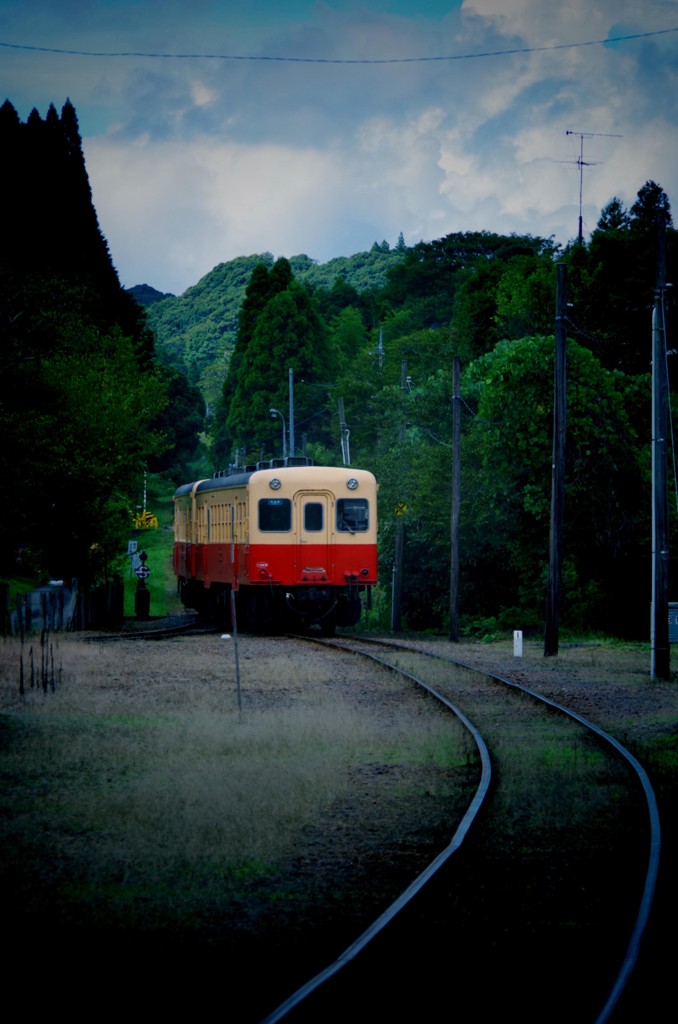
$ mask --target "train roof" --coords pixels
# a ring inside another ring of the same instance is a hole
[[[313,466],[313,460],[303,457],[289,457],[285,459],[276,459],[243,467],[233,467],[226,471],[219,471],[212,477],[180,486],[175,493],[176,498],[193,492],[226,488],[241,487],[247,484],[254,475],[272,471],[284,474],[294,469],[300,475],[300,470],[309,470],[309,476],[318,476],[329,471],[338,473],[342,471],[351,475],[362,474],[369,471],[357,470],[345,466],[341,467]]]

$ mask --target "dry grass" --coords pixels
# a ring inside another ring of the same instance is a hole
[[[152,920],[195,913],[197,905],[223,898],[224,889],[272,871],[314,815],[347,795],[352,767],[359,763],[409,763],[437,768],[464,759],[463,751],[451,742],[449,726],[424,714],[405,727],[348,703],[318,661],[303,662],[277,653],[243,657],[244,714],[238,715],[231,648],[214,638],[140,644],[88,643],[66,636],[51,643],[57,686],[30,686],[28,645],[23,646],[24,694],[19,691],[19,642],[6,639],[0,649],[0,765],[5,783],[2,801],[3,868],[20,878],[23,904],[67,904],[69,915],[124,915],[127,927],[141,911]]]
[[[401,652],[394,660],[398,665],[415,674],[422,671],[427,681],[445,692],[446,683],[453,677],[455,693],[463,693],[460,703],[490,745],[500,783],[495,790],[494,812],[507,838],[526,825],[551,836],[564,828],[581,828],[603,814],[615,814],[626,785],[633,786],[631,770],[614,756],[612,768],[608,749],[603,750],[582,726],[563,716],[539,712],[528,698],[511,697],[505,706],[506,693],[484,683],[476,671],[452,670],[444,663]],[[436,650],[463,663],[492,666],[492,670],[549,695],[559,703],[569,705],[619,738],[634,740],[647,748],[647,737],[665,738],[666,727],[675,727],[678,703],[675,685],[650,681],[648,652],[639,645],[587,645],[564,647],[558,658],[544,659],[542,649],[532,644],[523,659],[514,658],[510,643],[464,646],[438,643]]]

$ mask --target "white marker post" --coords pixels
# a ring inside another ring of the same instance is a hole
[[[523,635],[521,630],[514,630],[513,636],[514,638],[514,657],[523,657]]]
[[[235,670],[239,715],[242,719],[242,705],[240,675],[238,633],[237,624],[235,594],[232,588],[230,594],[230,607],[233,632],[235,663]],[[227,640],[231,639],[230,634],[222,634],[221,640]]]

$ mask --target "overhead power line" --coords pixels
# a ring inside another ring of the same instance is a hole
[[[100,58],[133,58],[178,59],[277,62],[333,64],[393,64],[466,60],[521,54],[526,54],[601,45],[610,45],[622,42],[659,36],[678,32],[678,26],[670,28],[585,41],[459,54],[393,58],[335,58],[229,54],[223,53],[182,53],[127,51],[96,51],[50,47],[0,41],[0,46],[4,48],[60,55],[81,56]]]

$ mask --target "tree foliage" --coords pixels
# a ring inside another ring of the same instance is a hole
[[[125,549],[131,525],[130,509],[139,494],[144,465],[165,451],[190,444],[167,400],[168,389],[176,399],[182,384],[156,368],[152,335],[142,308],[122,289],[97,220],[84,161],[75,109],[67,100],[60,117],[52,104],[44,120],[34,109],[24,125],[9,101],[0,108],[0,127],[7,184],[0,249],[0,464],[7,495],[0,527],[0,566],[2,573],[25,572],[67,578],[77,575],[85,583],[103,574]]]
[[[139,365],[139,354],[133,340],[114,328],[104,334],[87,317],[80,304],[80,290],[54,277],[12,287],[12,278],[0,275],[0,315],[4,324],[0,360],[0,426],[3,438],[0,461],[8,496],[0,541],[1,562],[6,573],[20,557],[22,566],[63,578],[75,576],[88,581],[119,555],[130,525],[130,504],[146,459],[163,447],[163,438],[149,427],[166,403],[166,389],[151,367]]]
[[[295,419],[301,431],[315,419],[319,404],[314,385],[333,380],[336,367],[335,360],[328,342],[328,333],[307,290],[292,278],[289,263],[285,260],[278,260],[270,272],[268,292],[261,292],[270,296],[244,330],[251,335],[242,352],[233,379],[230,374],[225,390],[226,422],[229,437],[237,448],[271,450],[271,407],[287,409],[289,396],[289,370],[293,372]]]
[[[593,350],[605,366],[633,373],[647,373],[650,367],[650,323],[657,282],[658,238],[658,212],[666,216],[666,259],[668,268],[675,268],[678,261],[678,233],[671,227],[670,202],[660,186],[650,181],[643,186],[630,210],[626,210],[617,198],[605,207],[588,246],[575,245],[565,256],[569,267],[571,312],[569,328],[582,342]],[[676,300],[672,291],[666,295],[666,309],[669,319],[675,310]]]
[[[395,307],[406,305],[412,312],[419,327],[440,326],[452,322],[457,291],[467,275],[479,267],[495,260],[504,261],[512,256],[537,254],[553,250],[551,242],[529,236],[502,236],[486,231],[481,232],[454,233],[429,243],[421,242],[408,251],[403,261],[391,270],[384,298]]]
[[[158,356],[161,361],[185,374],[202,391],[208,406],[214,406],[223,388],[239,333],[241,308],[246,300],[246,291],[256,266],[271,271],[276,261],[270,252],[236,258],[220,264],[180,296],[164,296],[147,286],[136,286],[130,290],[147,308],[149,324],[155,333]],[[378,320],[373,296],[385,285],[388,271],[403,259],[403,248],[396,250],[362,252],[349,257],[338,257],[321,264],[305,255],[293,256],[287,261],[293,276],[315,294],[323,317],[328,321],[348,304],[360,309],[367,329],[373,327]]]
[[[657,280],[657,215],[667,216],[667,279],[676,275],[676,241],[667,197],[656,183],[648,182],[628,211],[616,197],[605,207],[590,242],[561,251],[551,240],[480,233],[457,234],[401,252],[383,288],[360,294],[344,281],[314,291],[315,309],[324,321],[326,347],[315,379],[335,384],[311,422],[311,445],[324,461],[340,462],[337,398],[342,398],[353,464],[373,468],[380,481],[380,552],[383,579],[389,580],[396,534],[402,525],[405,537],[403,615],[412,628],[444,628],[449,602],[452,359],[460,355],[463,367],[461,614],[465,624],[494,622],[501,627],[540,628],[543,618],[548,562],[552,448],[553,366],[556,262],[565,262],[568,273],[568,418],[563,621],[566,625],[643,636],[646,620],[650,525],[649,502],[650,312]],[[257,310],[246,356],[238,373],[240,393],[231,406],[229,424],[243,437],[252,426],[263,437],[268,407],[286,408],[283,338],[295,315],[292,285]],[[672,299],[665,296],[670,331]]]
[[[551,474],[554,338],[534,337],[500,343],[493,351],[470,365],[464,373],[464,395],[476,413],[466,433],[464,478],[472,476],[473,514],[466,517],[466,550],[487,550],[493,560],[497,555],[505,570],[492,596],[484,594],[488,614],[498,614],[515,593],[531,622],[542,615],[548,556]],[[634,421],[649,389],[649,380],[604,369],[590,351],[570,339],[568,346],[566,513],[565,539],[568,615],[577,625],[601,628],[640,612],[637,594],[631,607],[620,609],[609,601],[630,573],[635,576],[648,525],[644,499],[648,463],[642,448]]]
[[[462,358],[461,616],[466,625],[493,622],[505,628],[541,628],[545,598],[551,489],[555,264],[565,262],[568,276],[568,374],[563,618],[566,625],[643,636],[648,616],[651,309],[657,287],[658,217],[665,221],[667,281],[675,280],[678,253],[669,200],[657,182],[647,181],[629,208],[616,196],[605,206],[590,241],[560,250],[551,239],[459,231],[413,247],[376,242],[370,251],[320,265],[306,255],[276,260],[269,252],[223,263],[180,297],[160,296],[148,287],[137,291],[147,305],[163,367],[155,363],[152,331],[139,304],[120,288],[91,200],[75,114],[69,103],[59,116],[52,106],[44,120],[33,111],[24,125],[7,102],[0,110],[0,129],[12,192],[0,247],[0,421],[4,442],[0,455],[8,499],[0,531],[0,556],[7,567],[19,551],[49,573],[96,575],[119,546],[128,526],[129,500],[144,467],[187,472],[205,401],[210,410],[213,465],[222,466],[238,452],[248,461],[281,454],[281,424],[270,408],[283,412],[289,437],[289,369],[293,371],[296,447],[306,434],[309,452],[326,462],[340,464],[339,402],[349,431],[352,464],[374,469],[380,483],[380,555],[385,591],[389,590],[396,534],[403,528],[405,539],[403,615],[410,628],[444,628],[449,602],[452,364],[454,356]],[[664,295],[670,351],[675,299]]]

